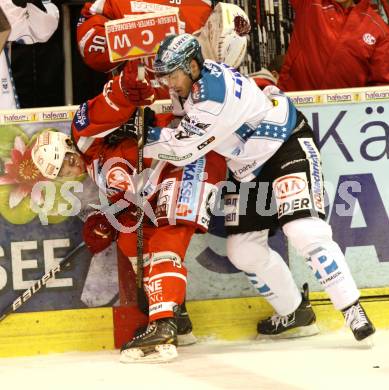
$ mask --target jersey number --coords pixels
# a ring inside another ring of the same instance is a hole
[[[91,51],[97,52],[99,51],[104,53],[105,51],[106,41],[105,37],[96,35],[95,37],[94,35],[92,42],[93,40],[94,45],[90,45],[89,48],[89,52],[93,52]]]

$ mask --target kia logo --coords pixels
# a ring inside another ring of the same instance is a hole
[[[277,199],[284,199],[298,194],[305,190],[307,186],[307,181],[301,178],[302,177],[291,175],[287,175],[289,176],[284,176],[278,179],[274,183],[274,189]]]

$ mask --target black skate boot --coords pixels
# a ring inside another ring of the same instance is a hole
[[[363,340],[375,333],[375,328],[367,316],[367,315],[363,308],[358,301],[356,303],[346,309],[342,310],[342,313],[346,321],[346,325],[350,327],[353,333],[356,340],[359,341]]]
[[[144,333],[140,334],[127,343],[122,346],[120,361],[124,363],[149,362],[166,362],[177,357],[177,352],[176,348],[177,344],[177,327],[175,318],[162,318],[150,323]]]
[[[192,323],[190,319],[189,315],[187,311],[185,301],[178,307],[176,315],[177,326],[178,346],[183,346],[195,344],[197,340],[195,336],[193,335],[192,330]]]
[[[319,333],[319,330],[316,324],[316,317],[309,300],[309,294],[308,283],[303,284],[302,301],[298,308],[291,314],[283,316],[277,314],[267,319],[260,321],[257,326],[257,333],[258,331],[257,339],[260,340],[266,338],[294,338],[314,335]]]
[[[185,301],[181,305],[177,306],[174,310],[177,326],[177,334],[178,346],[185,346],[194,344],[198,341],[192,332],[192,323],[186,308]],[[142,326],[135,331],[134,338],[145,332],[147,328],[146,326]]]

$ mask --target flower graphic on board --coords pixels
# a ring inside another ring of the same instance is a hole
[[[31,149],[35,141],[36,136],[41,132],[48,129],[41,129],[30,138],[25,133],[20,125],[0,125],[0,216],[11,224],[26,224],[32,221],[43,209],[46,216],[45,219],[49,224],[54,224],[62,222],[67,219],[69,215],[66,211],[73,206],[69,201],[70,200],[63,197],[61,190],[66,180],[49,181],[41,175],[39,171],[35,166],[31,158]],[[41,183],[50,185],[38,191],[33,189],[37,183]],[[86,175],[83,175],[73,180],[79,181],[83,181]],[[57,131],[53,127],[49,130]],[[40,213],[39,217],[42,221]]]
[[[40,204],[41,202],[41,196],[32,191],[34,184],[41,180],[45,180],[36,167],[31,158],[31,149],[26,146],[23,140],[20,136],[16,136],[14,142],[14,147],[11,151],[11,159],[7,162],[5,162],[3,167],[4,173],[0,177],[0,185],[8,184],[13,186],[12,187],[9,197],[9,206],[11,209],[19,205],[23,199],[30,195],[35,203]]]

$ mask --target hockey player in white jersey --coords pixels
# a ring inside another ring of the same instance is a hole
[[[232,263],[247,274],[248,278],[273,307],[277,313],[273,317],[258,323],[258,335],[282,336],[293,334],[297,327],[307,335],[316,333],[315,316],[309,303],[307,286],[301,296],[288,268],[280,255],[268,246],[268,236],[281,227],[289,242],[306,260],[317,279],[328,294],[336,309],[341,310],[356,339],[361,340],[373,334],[375,330],[359,302],[360,295],[340,248],[333,240],[331,228],[325,221],[324,192],[320,156],[312,131],[303,115],[277,87],[269,87],[262,92],[253,81],[242,76],[237,70],[226,65],[203,59],[198,41],[189,34],[168,37],[162,42],[155,63],[154,68],[161,81],[186,101],[184,105],[185,115],[176,129],[149,127],[145,149],[145,157],[163,160],[179,166],[187,165],[212,150],[224,156],[230,171],[230,179],[225,197],[225,223],[228,235],[227,242],[227,254]]]
[[[11,32],[4,50],[0,52],[0,77],[1,81],[0,92],[0,109],[12,109],[19,108],[18,98],[15,89],[11,72],[10,59],[10,47],[11,42],[16,42],[26,44],[32,44],[38,42],[46,42],[56,30],[58,26],[59,16],[58,8],[49,0],[1,0],[0,4],[11,25]]]

